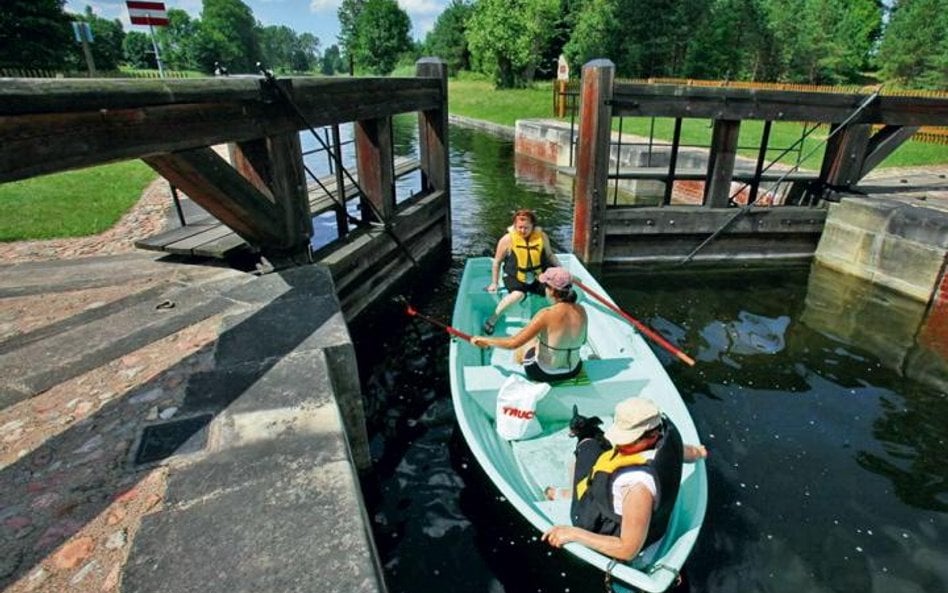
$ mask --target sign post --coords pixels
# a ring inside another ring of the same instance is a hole
[[[554,103],[556,117],[565,117],[567,106],[567,99],[569,75],[569,66],[565,56],[562,53],[557,60],[557,79],[554,85],[556,95]]]
[[[89,24],[81,21],[72,21],[72,26],[76,40],[81,43],[83,51],[90,77],[95,77],[96,71],[94,61],[89,44],[93,41],[93,34]]]
[[[149,29],[160,77],[164,77],[162,64],[159,51],[154,32],[154,26],[165,26],[169,25],[169,21],[164,3],[162,2],[139,0],[127,0],[126,4],[129,12],[130,22],[136,25],[147,25]]]

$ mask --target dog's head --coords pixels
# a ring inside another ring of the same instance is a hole
[[[581,416],[578,412],[578,408],[574,403],[573,410],[573,415],[570,421],[569,426],[570,436],[575,437],[581,440],[586,438],[590,438],[602,434],[602,430],[598,427],[603,423],[598,416],[588,417]]]

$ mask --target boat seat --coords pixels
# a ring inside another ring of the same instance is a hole
[[[633,359],[629,358],[583,360],[583,372],[577,378],[551,384],[551,391],[537,403],[537,417],[542,422],[568,421],[572,416],[572,408],[575,403],[584,416],[611,416],[617,403],[625,399],[639,394],[649,381],[647,377],[639,376],[633,370]],[[502,384],[510,374],[523,374],[520,369],[513,370],[491,365],[463,367],[464,388],[491,419],[495,419],[497,395]]]

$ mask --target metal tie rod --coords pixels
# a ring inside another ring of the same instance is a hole
[[[874,101],[881,94],[881,85],[867,98],[825,138],[821,141],[801,159],[801,163],[810,157],[822,144],[826,143],[844,128]],[[733,224],[739,218],[748,212],[755,206],[755,201],[744,206],[740,209],[719,228],[680,261],[678,265],[682,265],[691,261],[695,255]],[[791,174],[799,168],[798,163],[781,175],[767,191],[771,191],[778,186]]]
[[[272,71],[263,68],[259,61],[256,65],[267,83],[278,91],[279,95],[283,98],[310,132],[333,159],[339,169],[343,172],[359,193],[366,195],[358,183],[343,165],[340,156],[334,152],[318,134],[287,91],[279,84]],[[368,198],[362,201],[368,205],[377,219],[382,222],[384,230],[390,235],[396,244],[405,254],[413,265],[417,268],[418,262],[410,251],[397,235],[389,222],[383,218],[377,206]]]

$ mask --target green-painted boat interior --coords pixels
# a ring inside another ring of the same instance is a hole
[[[545,487],[569,488],[574,440],[567,433],[574,403],[583,416],[599,416],[608,428],[616,402],[636,395],[654,400],[677,426],[686,443],[700,443],[693,422],[678,393],[652,351],[639,334],[603,306],[579,292],[579,302],[585,306],[589,319],[588,343],[583,348],[584,372],[577,379],[555,384],[537,406],[537,417],[544,429],[540,435],[527,440],[508,443],[497,435],[494,422],[498,392],[505,379],[513,373],[522,374],[522,368],[513,361],[513,352],[501,349],[481,350],[464,341],[454,340],[450,353],[452,395],[459,425],[473,454],[509,502],[538,529],[544,530],[555,524],[569,524],[569,500],[546,501],[544,494]],[[666,536],[627,565],[618,563],[579,544],[568,544],[566,549],[602,570],[609,570],[614,578],[646,591],[663,591],[672,583],[693,546],[703,520],[707,499],[707,481],[704,462],[684,466],[680,493]],[[474,257],[467,262],[454,309],[453,325],[466,333],[482,334],[483,321],[491,314],[502,295],[488,293],[491,259]],[[496,326],[494,336],[513,335],[523,328],[539,309],[549,304],[544,298],[532,296],[507,310]],[[596,281],[574,257],[561,254],[559,261],[592,290],[605,294]]]

